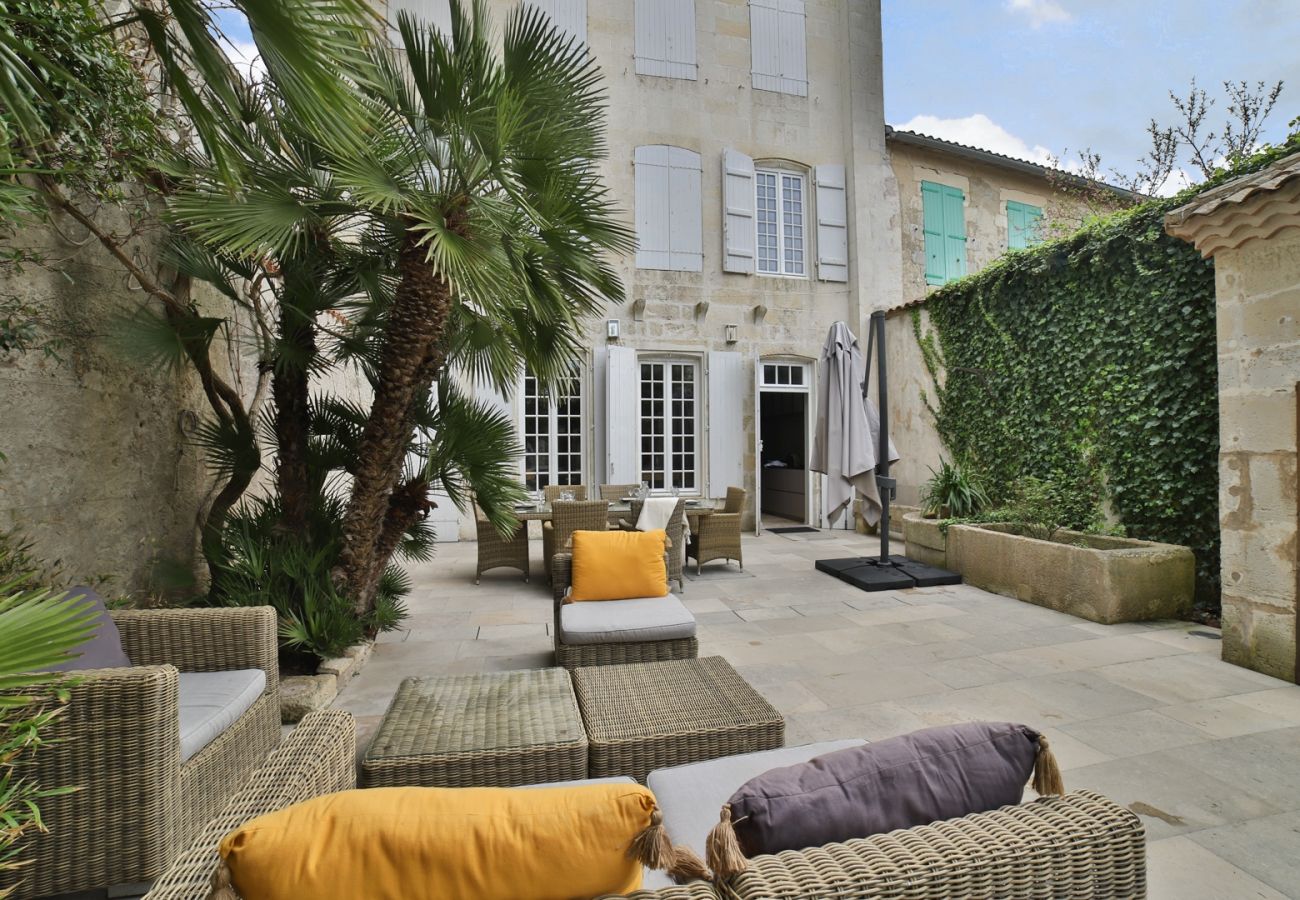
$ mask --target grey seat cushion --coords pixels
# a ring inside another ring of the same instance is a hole
[[[668,833],[673,843],[687,845],[704,859],[707,834],[718,822],[721,808],[739,788],[751,779],[774,768],[798,764],[833,751],[864,745],[865,741],[858,739],[845,739],[738,755],[652,771],[647,778],[647,785],[655,795]]]
[[[266,673],[259,669],[197,673],[184,672],[179,674],[179,705],[181,761],[185,762],[199,752],[238,720],[259,698],[266,686]]]
[[[669,640],[694,637],[696,630],[695,618],[676,596],[670,594],[663,597],[629,599],[613,601],[567,603],[561,607],[560,618],[561,639],[567,645],[581,645]]]

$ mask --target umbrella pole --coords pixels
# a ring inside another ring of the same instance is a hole
[[[888,403],[887,398],[887,368],[884,344],[885,336],[885,313],[877,309],[871,315],[870,322],[871,334],[869,343],[873,348],[877,364],[878,394],[877,410],[879,418],[876,478],[882,507],[880,525],[880,561],[881,565],[890,563],[890,504],[895,494],[896,480],[890,476]],[[864,400],[867,395],[866,386],[864,382]]]

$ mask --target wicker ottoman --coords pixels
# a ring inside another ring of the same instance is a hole
[[[361,764],[362,786],[512,786],[586,778],[587,771],[587,743],[569,677],[564,669],[544,669],[403,680]]]
[[[621,665],[575,668],[571,673],[589,743],[589,778],[625,775],[644,782],[650,770],[741,753],[782,747],[784,739],[784,718],[720,657],[701,658]]]

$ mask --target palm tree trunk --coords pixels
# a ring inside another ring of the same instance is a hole
[[[412,428],[411,411],[414,400],[430,389],[435,374],[443,365],[441,347],[453,300],[449,282],[435,274],[413,236],[408,236],[398,258],[400,278],[386,323],[373,403],[363,432],[352,489],[342,527],[342,544],[335,578],[341,590],[351,597],[358,616],[370,613],[378,580],[393,547],[380,548],[394,490],[398,486]]]
[[[272,378],[272,395],[274,403],[274,424],[277,443],[277,486],[282,506],[280,526],[287,533],[300,537],[305,536],[314,491],[308,461],[308,444],[310,424],[309,387],[310,366],[317,352],[313,322],[291,303],[283,302],[280,309],[280,336],[283,348]]]

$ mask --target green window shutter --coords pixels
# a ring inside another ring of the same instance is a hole
[[[947,280],[953,280],[966,274],[966,236],[964,224],[964,195],[962,191],[953,187],[944,186],[945,245],[947,264]]]
[[[1041,208],[1015,201],[1008,201],[1007,206],[1008,228],[1008,249],[1024,249],[1042,240],[1039,231],[1043,214]]]
[[[921,186],[923,205],[923,229],[926,255],[925,274],[927,284],[940,285],[947,281],[943,200],[943,186],[923,181]]]

